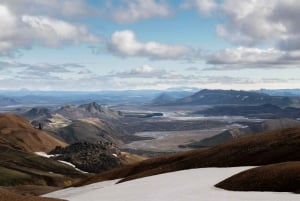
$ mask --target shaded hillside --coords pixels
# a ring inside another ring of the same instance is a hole
[[[216,183],[216,187],[222,188],[227,190],[240,191],[262,191],[285,192],[293,192],[300,193],[300,181],[299,177],[300,173],[300,162],[287,162],[285,163],[281,163],[268,165],[255,168],[242,172],[227,179],[217,184]]]
[[[40,119],[49,118],[51,117],[51,113],[50,109],[42,107],[34,107],[22,114],[21,115],[26,118],[31,120],[34,119]]]
[[[223,167],[246,166],[255,166],[290,161],[300,161],[300,127],[293,127],[295,128],[282,129],[239,138],[215,147],[202,150],[197,150],[174,154],[151,159],[142,162],[135,165],[127,166],[123,168],[113,170],[93,177],[83,182],[79,185],[91,183],[99,181],[120,178],[125,178],[121,181],[126,181],[143,177],[169,172],[187,169],[206,167]]]
[[[201,114],[207,116],[241,116],[259,118],[299,118],[300,116],[300,109],[298,108],[292,108],[290,107],[282,109],[280,107],[270,104],[263,104],[265,105],[251,106],[240,106],[242,105],[234,106],[218,106],[193,113],[196,114]]]
[[[187,145],[182,146],[194,148],[209,147],[215,146],[222,143],[227,142],[233,139],[248,135],[251,135],[260,132],[274,130],[279,129],[288,128],[296,126],[300,126],[300,121],[295,120],[291,119],[273,119],[275,120],[270,120],[262,122],[254,123],[247,123],[245,127],[231,129],[223,132],[217,135],[208,138],[202,139],[204,140],[194,142]]]
[[[225,90],[212,90],[204,89],[192,95],[178,100],[171,104],[183,104],[206,105],[222,105],[226,104],[245,105],[252,105],[273,104],[279,106],[288,106],[293,103],[291,97],[277,96],[271,96],[266,94],[254,92],[247,91]]]
[[[57,136],[61,139],[70,144],[78,142],[89,142],[94,143],[98,141],[104,141],[113,142],[115,143],[120,142],[116,137],[117,134],[119,134],[117,130],[112,126],[109,125],[109,124],[98,119],[85,119],[83,120],[74,120],[71,124],[61,128],[55,129],[55,130],[51,132],[56,136]]]
[[[69,105],[62,107],[58,110],[57,109],[56,113],[63,115],[63,116],[73,120],[91,117],[103,119],[117,119],[121,117],[121,113],[117,111],[115,111],[107,107],[102,106],[96,103],[97,102],[93,102],[91,103],[78,106],[79,107]]]
[[[43,157],[33,154],[17,150],[12,149],[6,146],[0,145],[0,186],[9,186],[30,184],[35,185],[66,186],[71,185],[75,181],[77,181],[81,178],[85,177],[85,175],[77,171],[72,167],[59,162],[55,160]]]
[[[32,196],[25,196],[14,193],[11,192],[2,188],[0,188],[0,201],[64,201],[60,199],[48,198]]]
[[[53,137],[49,135],[45,132],[35,128],[25,119],[19,116],[11,114],[0,114],[0,144],[8,146],[17,149],[31,152],[42,151],[47,152],[51,150],[57,146],[66,146],[66,144]]]

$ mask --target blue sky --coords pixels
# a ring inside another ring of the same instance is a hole
[[[92,0],[0,0],[0,89],[16,90],[24,88],[32,90],[64,90],[87,91],[136,89],[163,89],[185,87],[229,89],[253,89],[268,88],[272,89],[293,88],[300,88],[300,29],[297,22],[300,17],[300,2],[295,0],[238,0]]]

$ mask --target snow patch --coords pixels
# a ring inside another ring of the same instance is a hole
[[[208,201],[239,201],[243,200],[252,201],[268,201],[273,200],[298,201],[300,198],[300,194],[265,192],[238,192],[228,191],[214,187],[215,184],[239,172],[249,169],[250,167],[235,167],[233,168],[204,168],[181,171],[158,175],[135,180],[115,185],[116,180],[112,181],[101,182],[81,187],[65,189],[45,195],[45,197],[49,197],[65,199],[71,201],[80,201],[84,200],[95,201],[103,200],[108,201],[160,201]]]
[[[72,167],[76,170],[82,173],[89,173],[84,171],[83,171],[77,168],[76,167],[75,165],[66,161],[58,160],[56,161],[63,163]],[[44,152],[34,152],[35,154],[40,156],[48,158],[52,157],[59,156],[59,154],[54,155],[50,155]]]
[[[84,171],[83,171],[77,168],[76,167],[75,165],[71,163],[66,161],[58,160],[59,162],[63,163],[72,167],[76,170],[82,173],[89,173]]]
[[[48,158],[56,156],[57,155],[48,155],[47,153],[43,152],[34,152],[36,155]]]

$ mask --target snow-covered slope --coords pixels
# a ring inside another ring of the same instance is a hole
[[[215,184],[237,173],[250,168],[251,167],[236,167],[234,168],[204,168],[181,171],[148,177],[114,185],[117,181],[116,180],[112,181],[102,182],[76,188],[70,188],[48,194],[44,197],[62,198],[71,201],[80,201],[84,200],[93,201],[97,201],[101,200],[106,201],[242,201],[240,200],[247,201],[283,201],[296,201],[300,200],[300,194],[264,192],[233,192],[220,189],[214,187]]]

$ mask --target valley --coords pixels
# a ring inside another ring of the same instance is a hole
[[[80,103],[76,104],[68,102],[39,105],[30,104],[6,106],[1,107],[0,124],[0,147],[3,151],[0,170],[0,175],[6,175],[0,182],[4,189],[22,194],[30,192],[36,195],[71,186],[79,186],[114,179],[122,179],[121,182],[165,173],[193,168],[246,166],[264,165],[292,160],[298,161],[298,156],[290,152],[298,153],[298,148],[290,143],[293,138],[297,144],[300,112],[297,106],[297,97],[272,97],[268,95],[251,92],[203,90],[184,98],[180,97],[169,102],[166,95],[157,95],[152,100],[124,103],[123,101],[103,104],[98,100],[90,101],[89,97],[80,96]],[[224,98],[225,94],[231,98],[226,98],[226,105],[215,102],[208,104],[209,99],[215,100]],[[240,97],[248,95],[253,97],[252,104],[244,102]],[[290,153],[289,160],[276,158]],[[273,146],[277,147],[274,157],[271,151]],[[275,132],[281,132],[289,137],[280,136]],[[296,130],[296,137],[289,129]],[[265,136],[269,132],[274,139]],[[260,97],[270,101],[266,104]],[[287,143],[291,148],[286,150]],[[283,171],[279,169],[279,175]]]

